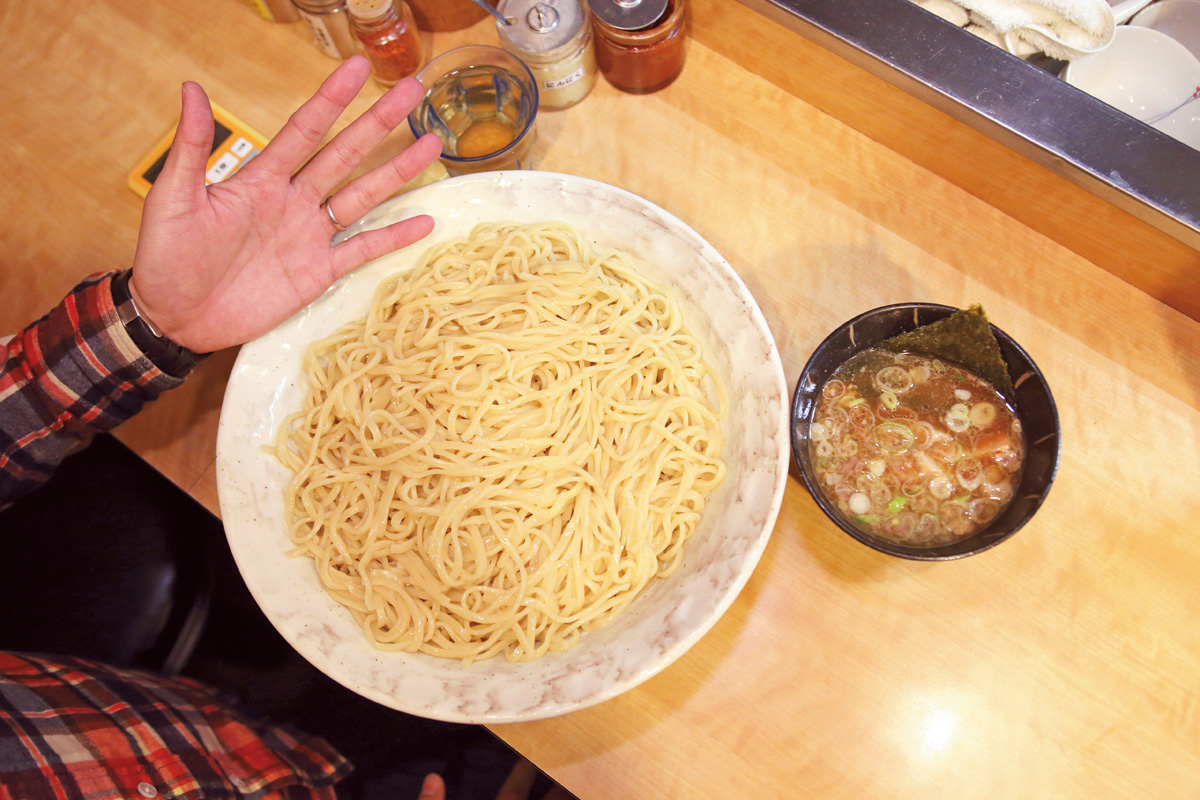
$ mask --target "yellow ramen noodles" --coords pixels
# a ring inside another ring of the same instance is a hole
[[[698,342],[685,331],[678,305],[665,291],[641,279],[621,252],[594,254],[577,231],[558,222],[530,226],[480,225],[468,238],[435,246],[414,271],[385,280],[368,315],[311,346],[304,363],[310,387],[304,407],[281,428],[276,453],[295,474],[286,493],[294,553],[312,558],[324,587],[354,614],[374,646],[472,661],[502,653],[513,662],[571,648],[582,632],[607,625],[651,582],[677,569],[709,494],[724,476],[719,425],[725,392],[703,361]]]

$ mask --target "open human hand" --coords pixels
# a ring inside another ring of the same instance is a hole
[[[200,354],[240,344],[269,331],[324,292],[339,277],[367,261],[423,238],[433,228],[432,218],[421,214],[378,230],[359,233],[334,246],[335,219],[348,226],[436,160],[442,146],[435,135],[427,135],[381,165],[337,188],[424,97],[424,88],[414,78],[401,81],[321,148],[323,139],[366,82],[370,68],[364,57],[355,56],[342,63],[261,152],[226,182],[205,186],[204,176],[215,128],[207,96],[197,83],[184,83],[180,124],[164,167],[146,199],[129,288],[141,312],[169,339]]]

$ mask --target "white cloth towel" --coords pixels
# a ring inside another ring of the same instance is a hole
[[[918,5],[1019,56],[1026,57],[1041,52],[1060,60],[1070,60],[1102,50],[1111,43],[1116,27],[1109,0],[914,0]]]

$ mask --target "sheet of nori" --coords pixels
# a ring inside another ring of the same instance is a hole
[[[957,365],[987,381],[1004,397],[1011,396],[1012,384],[1007,367],[984,310],[980,305],[973,305],[940,320],[893,337],[881,343],[879,347],[894,352],[907,351],[943,360]]]

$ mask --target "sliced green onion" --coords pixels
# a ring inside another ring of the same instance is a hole
[[[927,452],[935,458],[948,464],[953,463],[960,459],[964,453],[962,445],[955,439],[947,439],[933,444],[928,448]]]
[[[970,456],[966,456],[957,462],[955,466],[955,474],[959,484],[968,491],[974,491],[982,481],[983,475],[982,466],[977,458]]]
[[[868,429],[875,424],[875,415],[867,405],[859,405],[850,409],[850,424],[856,428],[864,430]]]
[[[914,446],[920,448],[927,446],[932,440],[936,433],[932,425],[927,422],[918,420],[911,423],[911,428],[914,434]]]
[[[996,418],[996,408],[992,403],[986,402],[980,402],[971,407],[969,414],[969,422],[976,427],[985,427],[991,424]]]
[[[889,421],[877,425],[874,429],[875,440],[886,450],[892,453],[900,453],[905,452],[911,448],[915,440],[915,435],[907,425],[896,421]]]
[[[886,508],[886,513],[893,515],[898,514],[903,509],[909,499],[903,495],[892,498]]]
[[[938,475],[930,480],[928,487],[931,494],[939,500],[948,500],[953,494],[955,487],[954,480],[945,475]]]
[[[842,396],[846,390],[846,386],[844,382],[838,379],[832,379],[827,382],[823,388],[822,395],[828,399],[836,399]]]
[[[969,409],[964,403],[956,403],[947,411],[942,420],[948,429],[957,433],[961,433],[970,427],[969,413]]]
[[[983,468],[982,476],[985,483],[990,484],[996,484],[1007,483],[1009,479],[1008,472],[1000,466],[996,464],[990,464]]]
[[[875,378],[876,386],[883,392],[891,392],[902,393],[912,388],[912,379],[907,369],[899,366],[889,366],[877,371]]]

